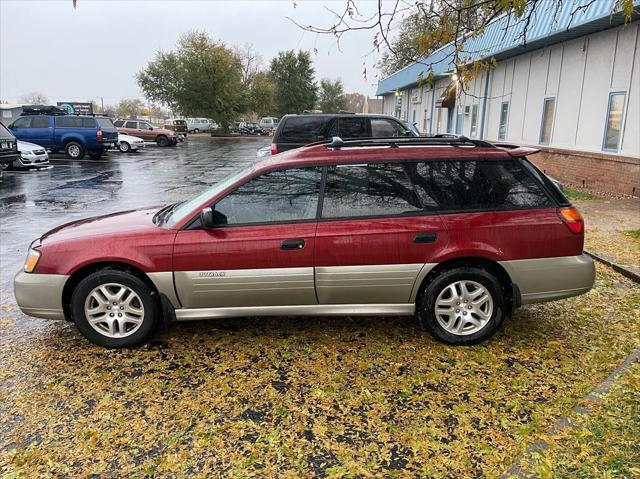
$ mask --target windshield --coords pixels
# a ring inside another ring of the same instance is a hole
[[[176,208],[164,219],[163,226],[172,226],[182,220],[188,215],[194,211],[194,209],[201,205],[208,199],[214,196],[221,191],[225,189],[244,176],[254,170],[254,166],[253,165],[236,170],[213,185],[192,199],[182,203]]]

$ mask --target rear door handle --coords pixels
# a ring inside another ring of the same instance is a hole
[[[435,232],[424,232],[426,233],[421,233],[417,234],[414,238],[414,243],[431,243],[436,241],[437,237],[437,233]]]
[[[281,244],[281,249],[284,250],[291,250],[300,249],[304,248],[305,243],[305,239],[287,239],[289,240],[284,240]]]

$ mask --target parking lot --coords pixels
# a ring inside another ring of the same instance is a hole
[[[549,426],[565,416],[637,346],[640,335],[640,286],[600,265],[595,288],[585,296],[522,308],[489,343],[458,349],[436,342],[419,330],[414,318],[268,318],[207,321],[174,325],[148,344],[133,350],[108,350],[89,344],[71,324],[30,318],[19,312],[11,293],[11,276],[20,268],[29,242],[54,226],[83,217],[141,206],[183,200],[238,166],[254,160],[256,151],[267,139],[215,139],[201,135],[173,148],[148,147],[142,154],[111,153],[100,160],[71,161],[54,155],[51,170],[7,173],[0,188],[1,239],[0,376],[0,474],[15,477],[184,477],[197,473],[199,477],[498,477],[527,445],[542,437]]]

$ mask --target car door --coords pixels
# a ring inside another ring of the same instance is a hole
[[[30,128],[32,117],[18,117],[9,127],[9,128],[17,139],[25,141],[30,141]]]
[[[209,229],[198,227],[179,231],[174,246],[174,277],[176,290],[183,308],[198,308],[297,305],[317,304],[314,285],[314,272],[313,265],[317,209],[321,178],[321,168],[309,167],[271,171],[253,178],[232,191],[213,205],[217,226]]]
[[[137,131],[134,135],[142,138],[147,141],[154,141],[156,136],[152,126],[148,123],[143,121],[138,121],[138,127]]]
[[[316,235],[316,289],[320,304],[385,304],[410,302],[416,281],[432,266],[431,262],[447,244],[447,234],[440,216],[427,210],[418,196],[408,175],[407,166],[400,163],[374,163],[365,165],[328,166],[321,214]]]
[[[33,116],[30,127],[30,141],[41,146],[48,147],[52,146],[53,142],[53,130],[52,119],[48,116],[43,115],[43,116]]]

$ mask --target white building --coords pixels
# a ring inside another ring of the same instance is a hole
[[[450,60],[453,46],[447,45],[419,63],[406,67],[381,81],[376,92],[384,98],[384,113],[415,122],[424,134],[455,133],[474,138],[536,146],[542,152],[530,158],[553,176],[598,190],[640,196],[640,0],[635,0],[636,8],[632,22],[625,24],[621,14],[610,15],[616,0],[599,0],[571,17],[577,5],[590,3],[583,0],[564,1],[558,15],[554,16],[555,2],[548,2],[529,27],[527,43],[524,47],[519,36],[521,25],[506,29],[505,17],[498,19],[487,27],[484,34],[464,43],[471,60],[496,58],[495,67],[477,76],[464,88],[454,78],[455,69]],[[431,70],[437,79],[432,86],[419,79],[428,77]]]

